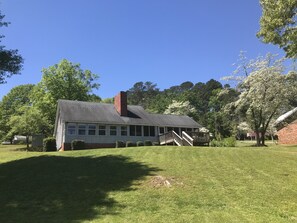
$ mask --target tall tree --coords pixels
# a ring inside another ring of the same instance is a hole
[[[36,134],[44,133],[46,128],[47,130],[49,126],[48,120],[46,118],[39,110],[32,106],[24,106],[19,109],[19,115],[15,115],[10,117],[9,122],[9,126],[10,124],[11,128],[10,132],[14,134],[26,135],[26,140],[27,148],[29,148],[29,136]]]
[[[138,105],[140,105],[144,107],[144,108],[148,108],[151,102],[155,96],[159,93],[159,88],[158,90],[157,85],[149,81],[145,82],[138,82],[133,85],[133,87],[128,90],[128,100],[129,104]]]
[[[23,62],[23,58],[18,54],[18,50],[9,50],[5,49],[5,46],[1,45],[0,46],[0,84],[6,83],[6,78],[8,78],[12,76],[12,75],[19,74],[19,73],[22,68]],[[5,16],[0,12],[0,27],[6,27],[10,24],[9,23],[4,21],[3,20]],[[4,35],[0,35],[0,44],[3,37],[4,39]]]
[[[192,105],[191,106],[189,101],[179,101],[173,100],[172,104],[169,105],[165,111],[164,114],[168,114],[183,115],[190,115],[191,117],[191,114],[196,112],[194,107]]]
[[[33,84],[28,84],[26,85],[22,85],[12,88],[8,94],[4,96],[1,102],[0,103],[0,138],[12,141],[13,136],[12,134],[8,134],[10,131],[11,127],[8,123],[9,120],[11,116],[18,115],[20,114],[19,111],[20,108],[26,105],[29,106],[30,104],[30,95],[34,86]]]
[[[248,123],[256,134],[257,142],[257,146],[265,146],[265,135],[271,121],[290,105],[290,99],[296,95],[297,77],[297,72],[290,72],[286,75],[281,74],[284,71],[283,60],[276,60],[274,56],[268,53],[265,57],[260,57],[256,60],[252,60],[238,67],[244,73],[238,80],[240,80],[237,86],[240,92],[239,99],[233,103],[238,113],[245,114],[245,117]]]
[[[223,89],[218,88],[218,89],[212,91],[212,96],[210,97],[208,107],[209,105],[209,110],[206,115],[207,115],[207,126],[210,131],[210,132],[214,133],[215,138],[219,140],[222,138],[228,137],[234,134],[235,117],[223,108],[228,104],[235,101],[238,97],[239,93],[234,89],[227,86]]]
[[[297,58],[297,0],[260,0],[263,12],[260,21],[261,30],[256,34],[260,38],[266,43],[272,43],[278,45],[286,51],[287,57],[293,58]]]
[[[35,87],[33,91],[32,98],[33,105],[39,109],[46,116],[50,123],[54,126],[57,105],[57,101],[60,99],[76,100],[87,101],[94,101],[95,97],[92,93],[92,89],[98,89],[99,85],[96,81],[99,77],[95,74],[88,70],[83,70],[80,68],[80,64],[75,64],[65,59],[63,59],[60,63],[49,67],[42,70],[43,74],[41,82]]]

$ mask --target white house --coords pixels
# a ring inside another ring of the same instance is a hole
[[[127,105],[127,92],[121,92],[115,97],[114,104],[109,104],[92,102],[88,102],[64,100],[59,100],[57,110],[54,135],[56,138],[58,150],[65,150],[70,149],[71,141],[76,139],[80,140],[84,140],[87,148],[111,147],[115,147],[116,141],[133,142],[149,140],[153,142],[159,142],[159,136],[172,130],[179,135],[186,131],[191,132],[198,131],[202,126],[189,117],[185,116],[158,114],[149,113],[140,106],[131,105]]]

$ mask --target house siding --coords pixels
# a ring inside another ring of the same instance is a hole
[[[59,116],[58,121],[58,123],[56,135],[56,144],[58,149],[62,147],[63,141],[63,137],[64,133],[63,128],[64,124],[60,118]]]
[[[277,132],[278,138],[278,143],[281,144],[293,145],[297,145],[297,120],[295,120],[295,121],[289,124],[288,125]]]
[[[100,124],[78,123],[66,123],[66,125],[59,123],[57,130],[57,148],[62,150],[66,150],[70,149],[70,145],[73,140],[83,140],[85,143],[87,148],[102,148],[102,147],[106,148],[115,147],[116,141],[121,141],[125,142],[130,141],[134,142],[143,141],[149,140],[153,142],[159,142],[158,132],[158,128],[154,126],[155,130],[155,136],[141,136],[129,136],[129,125],[127,129],[128,136],[121,136],[121,125]],[[78,125],[96,125],[95,135],[88,135],[88,128],[86,128],[86,135],[78,135]],[[68,125],[76,125],[76,130],[74,135],[69,135],[67,129]],[[106,126],[106,135],[99,135],[98,132],[99,130],[98,125]],[[116,126],[117,131],[117,135],[110,135],[110,126]],[[64,141],[61,137],[62,134],[64,137]],[[65,126],[63,131],[61,126]],[[143,126],[142,128],[142,134],[143,132]]]

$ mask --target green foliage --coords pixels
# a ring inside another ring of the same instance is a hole
[[[160,89],[156,88],[156,84],[153,84],[152,82],[146,81],[148,82],[139,82],[135,83],[133,87],[128,90],[128,100],[129,104],[136,105],[140,105],[144,107],[145,108],[149,108],[149,107],[153,100],[156,95],[158,94],[159,90]]]
[[[48,137],[48,138],[43,139],[43,150],[44,152],[53,151],[57,151],[56,143],[56,139],[52,137]]]
[[[135,143],[131,141],[127,141],[126,143],[126,147],[135,147],[137,145]]]
[[[244,54],[241,53],[240,58],[240,64],[234,73],[235,75],[226,78],[239,81],[237,87],[240,91],[240,95],[236,101],[229,104],[229,111],[233,111],[244,120],[246,121],[258,137],[256,137],[258,146],[265,146],[265,138],[263,137],[261,141],[259,135],[265,135],[266,132],[273,118],[277,118],[283,111],[289,109],[290,99],[296,97],[297,89],[297,72],[290,72],[286,75],[283,75],[284,68],[283,59],[276,59],[274,55],[268,54],[263,57],[259,57],[255,60],[247,60]]]
[[[35,108],[31,106],[24,106],[19,109],[19,114],[17,115],[11,116],[8,123],[11,127],[10,133],[16,134],[20,135],[31,136],[34,134],[38,134],[43,133],[44,129],[47,129],[49,124],[48,122],[41,112]],[[27,147],[29,147],[29,142],[27,139]]]
[[[218,140],[214,139],[210,142],[210,146],[213,147],[235,147],[236,143],[236,141],[235,137],[230,137],[226,138],[222,140]]]
[[[11,89],[9,93],[3,97],[2,101],[0,103],[0,127],[1,125],[0,139],[5,139],[11,141],[14,135],[14,133],[10,133],[11,127],[8,123],[10,119],[12,116],[21,115],[20,108],[24,106],[29,106],[30,104],[30,95],[34,86],[35,85],[29,84],[25,85],[20,85]]]
[[[82,140],[73,140],[71,143],[71,149],[74,150],[81,150],[85,149],[85,142]]]
[[[260,0],[263,12],[260,20],[260,24],[261,28],[257,35],[263,41],[266,43],[272,43],[278,45],[286,51],[288,57],[297,59],[297,0]]]
[[[102,103],[113,104],[114,102],[114,98],[106,98],[102,100]]]
[[[80,68],[80,64],[75,64],[65,59],[58,64],[49,67],[42,70],[43,73],[41,82],[35,87],[32,96],[32,102],[44,115],[48,119],[52,125],[51,130],[52,133],[55,121],[57,105],[57,101],[60,99],[76,100],[83,101],[96,101],[100,100],[100,98],[92,94],[92,89],[96,89],[99,88],[99,84],[95,81],[98,79],[98,75],[94,74],[88,70],[83,70]]]
[[[137,147],[145,146],[143,145],[145,144],[141,141],[139,141],[136,143]]]
[[[144,142],[144,146],[152,146],[153,145],[152,141],[148,140],[145,140]]]
[[[24,60],[23,59],[18,53],[18,50],[9,50],[5,49],[5,46],[1,45],[0,46],[0,84],[6,83],[5,79],[10,77],[13,75],[19,74],[22,68]],[[3,19],[5,16],[0,12],[0,27],[7,26],[10,24],[8,22],[4,22]],[[0,41],[1,43],[1,39],[5,36],[0,34]]]
[[[120,148],[125,147],[125,142],[121,141],[116,141],[116,148]]]
[[[234,116],[229,110],[225,110],[225,106],[234,101],[237,100],[239,93],[233,89],[227,86],[222,89],[217,89],[212,91],[212,94],[209,100],[209,111],[207,114],[207,127],[209,131],[213,133],[216,138],[219,138],[224,137],[222,138],[229,137],[233,132],[233,126],[236,125],[236,120]]]

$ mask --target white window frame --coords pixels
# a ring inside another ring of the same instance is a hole
[[[117,126],[109,126],[109,135],[112,136],[117,136],[117,131],[118,133],[117,129]]]
[[[121,136],[128,136],[128,126],[121,126]],[[125,134],[122,133],[125,132]],[[124,128],[124,129],[123,130],[123,128]]]
[[[67,126],[67,135],[76,135],[77,133],[77,125],[74,123],[68,123]],[[74,129],[74,131],[75,132],[71,133],[70,133],[69,129],[70,131],[69,127],[74,127],[74,128],[70,128],[73,130]]]
[[[106,125],[99,125],[98,130],[98,135],[102,136],[106,136],[106,129],[107,131]],[[104,134],[100,134],[100,131],[104,131]],[[103,127],[105,128],[100,128]]]
[[[96,132],[97,126],[94,124],[89,124],[88,126],[88,130],[87,131],[88,135],[93,136],[97,135],[96,134]],[[90,134],[90,131],[94,131],[94,134]],[[89,128],[91,127],[96,127],[94,128]]]
[[[85,124],[78,124],[78,135],[86,135],[87,133],[87,125]],[[84,134],[81,134],[80,131],[81,130],[85,131],[84,132]]]

